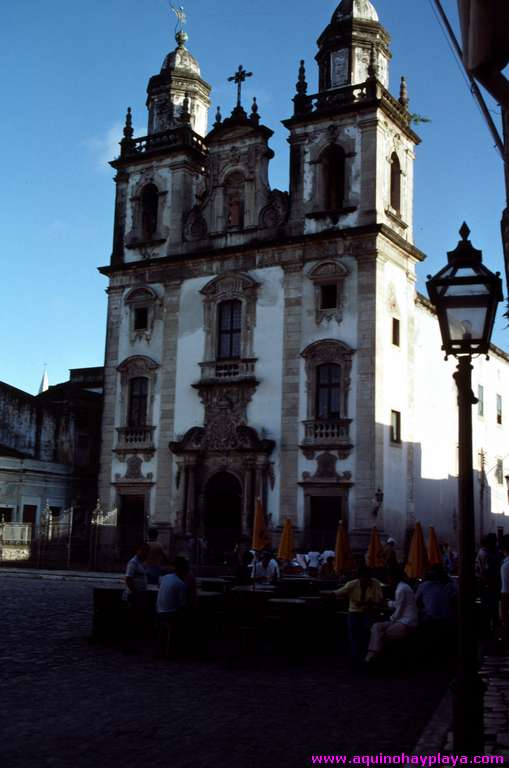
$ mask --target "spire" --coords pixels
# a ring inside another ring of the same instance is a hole
[[[183,6],[177,7],[171,5],[171,10],[175,15],[177,19],[177,23],[175,29],[175,39],[177,43],[178,49],[185,49],[185,44],[189,38],[187,34],[184,29],[184,26],[187,22],[187,16]]]
[[[132,114],[131,107],[128,107],[126,115],[124,128],[123,131],[123,138],[120,143],[121,149],[121,156],[124,156],[131,153],[131,152],[134,147],[134,142],[133,137],[134,133],[132,125]]]
[[[258,113],[258,107],[256,97],[253,97],[252,110],[251,109],[250,119],[253,124],[258,125],[260,121],[260,116]]]
[[[401,77],[400,91],[399,102],[404,108],[408,110],[409,103],[408,90],[406,80],[404,76]]]
[[[243,65],[239,65],[238,69],[234,75],[228,78],[228,82],[234,82],[237,86],[237,103],[235,108],[232,113],[232,116],[241,117],[245,117],[246,115],[241,102],[241,93],[242,85],[246,80],[247,78],[252,77],[253,73],[251,72],[247,72],[243,67]]]
[[[308,101],[307,93],[308,85],[306,79],[306,72],[304,60],[300,60],[300,64],[298,74],[298,79],[296,85],[296,94],[293,100],[294,102],[294,114],[297,115],[305,114],[310,111],[311,106]]]
[[[49,382],[47,372],[46,365],[45,365],[38,394],[42,394],[42,393],[47,391],[49,387]]]

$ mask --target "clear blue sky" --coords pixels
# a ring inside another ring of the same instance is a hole
[[[37,391],[45,362],[51,383],[66,380],[68,368],[103,364],[107,283],[95,268],[108,263],[111,250],[114,188],[108,160],[113,158],[127,105],[132,105],[138,136],[146,133],[145,91],[149,77],[159,71],[165,54],[174,47],[174,23],[167,0],[25,0],[2,4],[0,12],[0,59],[4,116],[1,128],[3,201],[0,210],[2,237],[0,379],[31,392]],[[445,264],[445,251],[456,246],[458,226],[467,219],[475,246],[484,250],[486,264],[502,271],[499,219],[504,203],[502,163],[433,13],[430,0],[374,0],[381,19],[392,37],[391,89],[397,94],[400,74],[407,76],[412,110],[433,120],[418,129],[423,139],[416,158],[415,242],[430,257],[419,269],[419,288],[423,291],[425,275]],[[234,88],[225,81],[241,63],[254,72],[245,97],[258,96],[262,121],[274,130],[271,179],[274,187],[287,188],[288,154],[286,132],[279,121],[291,115],[299,58],[306,59],[311,92],[316,91],[315,43],[337,4],[332,0],[260,0],[256,2],[187,0],[189,48],[199,60],[204,78],[213,85],[213,115],[219,103],[225,116],[234,104]],[[506,349],[509,336],[500,312],[495,341]],[[456,0],[446,0],[445,6],[456,25]],[[498,120],[497,106],[491,105]]]

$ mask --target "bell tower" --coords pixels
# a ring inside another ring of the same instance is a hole
[[[294,233],[314,234],[324,231],[385,223],[407,242],[412,242],[414,146],[421,141],[412,129],[406,83],[403,78],[398,99],[389,92],[390,37],[380,22],[373,4],[368,0],[342,0],[319,39],[317,56],[319,89],[317,94],[309,95],[304,62],[300,66],[294,101],[294,116],[284,123],[290,130],[290,171],[291,227]]]

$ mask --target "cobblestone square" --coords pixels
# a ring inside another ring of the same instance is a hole
[[[3,627],[0,639],[3,737],[0,748],[0,764],[5,768],[81,768],[86,766],[143,765],[178,768],[208,768],[224,765],[241,768],[284,765],[297,768],[311,764],[310,755],[325,753],[362,753],[411,750],[445,690],[446,679],[427,670],[409,677],[378,676],[372,679],[348,668],[341,658],[294,663],[265,658],[241,667],[228,665],[225,660],[175,662],[124,654],[116,649],[92,645],[87,639],[91,628],[93,583],[0,576]]]

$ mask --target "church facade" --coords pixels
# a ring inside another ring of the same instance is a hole
[[[177,546],[187,539],[205,538],[216,559],[250,537],[256,500],[261,498],[275,542],[286,517],[292,520],[301,546],[331,546],[339,518],[347,524],[354,546],[363,547],[374,523],[401,544],[416,520],[436,526],[442,538],[454,538],[457,459],[457,413],[451,363],[443,363],[437,322],[429,303],[416,293],[416,268],[425,257],[413,242],[413,165],[419,138],[413,130],[405,80],[396,98],[389,90],[389,37],[369,0],[342,0],[318,41],[318,93],[309,95],[304,62],[299,67],[292,117],[285,121],[290,149],[289,192],[269,188],[270,129],[262,124],[256,101],[246,110],[241,101],[241,84],[248,75],[241,67],[235,75],[239,97],[230,117],[216,113],[212,129],[207,131],[211,89],[186,45],[186,33],[177,33],[177,46],[148,85],[148,133],[135,139],[129,109],[116,168],[116,195],[113,252],[110,265],[100,269],[109,280],[101,463],[99,490],[101,505],[119,508],[119,536],[128,549],[151,523]],[[503,460],[508,442],[502,398],[509,382],[508,357],[495,349],[490,362],[476,361],[476,384],[485,399],[475,422],[479,533],[498,528],[508,510]]]

